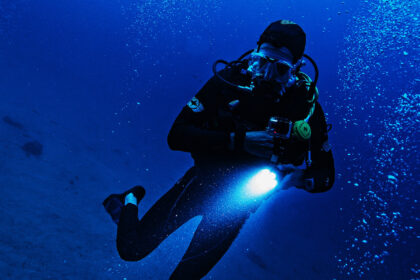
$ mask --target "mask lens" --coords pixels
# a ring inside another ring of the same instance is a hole
[[[291,68],[287,65],[282,63],[276,63],[276,67],[277,67],[278,74],[282,76],[288,73],[290,69]]]
[[[260,58],[259,60],[259,64],[260,68],[264,67],[268,62],[269,61],[264,58]]]
[[[262,57],[260,61],[261,65],[266,65],[264,64],[269,63],[276,67],[277,73],[279,76],[283,76],[289,73],[290,69],[290,66],[284,63],[280,62],[278,62],[278,60],[265,56],[263,57]]]

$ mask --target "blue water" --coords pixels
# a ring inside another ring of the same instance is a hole
[[[419,12],[419,4],[413,0],[333,1],[267,1],[246,0],[158,1],[154,0],[82,1],[13,0],[0,2],[0,116],[3,120],[0,124],[0,269],[3,279],[167,279],[186,249],[199,220],[194,219],[179,230],[147,258],[137,263],[127,263],[119,259],[115,246],[116,229],[100,204],[109,193],[122,191],[135,184],[144,184],[148,192],[140,207],[140,217],[193,163],[188,154],[170,151],[166,143],[167,133],[180,110],[211,76],[211,65],[217,59],[233,60],[254,47],[260,34],[270,22],[280,19],[290,19],[302,26],[307,35],[307,53],[315,59],[320,70],[320,102],[333,128],[330,134],[336,165],[336,183],[330,192],[315,195],[296,190],[284,191],[267,201],[250,219],[228,252],[205,279],[419,279],[419,154]],[[42,154],[28,157],[22,149],[23,144],[34,141],[42,143]],[[306,66],[305,71],[313,75],[312,69]]]

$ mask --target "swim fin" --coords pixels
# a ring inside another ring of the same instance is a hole
[[[125,197],[127,195],[130,193],[133,193],[137,200],[137,205],[145,195],[145,189],[141,186],[136,186],[120,194],[112,194],[105,199],[102,203],[105,209],[110,215],[113,221],[118,225],[121,212],[122,208],[124,207]]]

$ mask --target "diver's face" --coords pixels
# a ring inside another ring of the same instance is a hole
[[[248,71],[252,74],[252,79],[258,83],[263,82],[267,82],[276,86],[284,88],[290,86],[290,83],[293,79],[293,71],[292,56],[290,52],[287,48],[283,48],[279,49],[272,46],[268,44],[264,44],[259,51],[254,51],[251,55]]]
[[[252,55],[252,65],[255,76],[256,77],[262,78],[267,81],[281,83],[286,83],[290,79],[291,73],[291,66],[283,62],[260,53],[256,53]]]

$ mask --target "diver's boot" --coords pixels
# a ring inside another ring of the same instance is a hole
[[[144,197],[145,193],[145,189],[141,186],[136,186],[132,188],[121,194],[112,194],[105,199],[102,203],[105,209],[110,215],[113,221],[117,224],[118,224],[122,208],[124,207],[125,203],[125,198],[128,194],[132,193],[136,199],[137,201],[137,206],[143,197]]]

